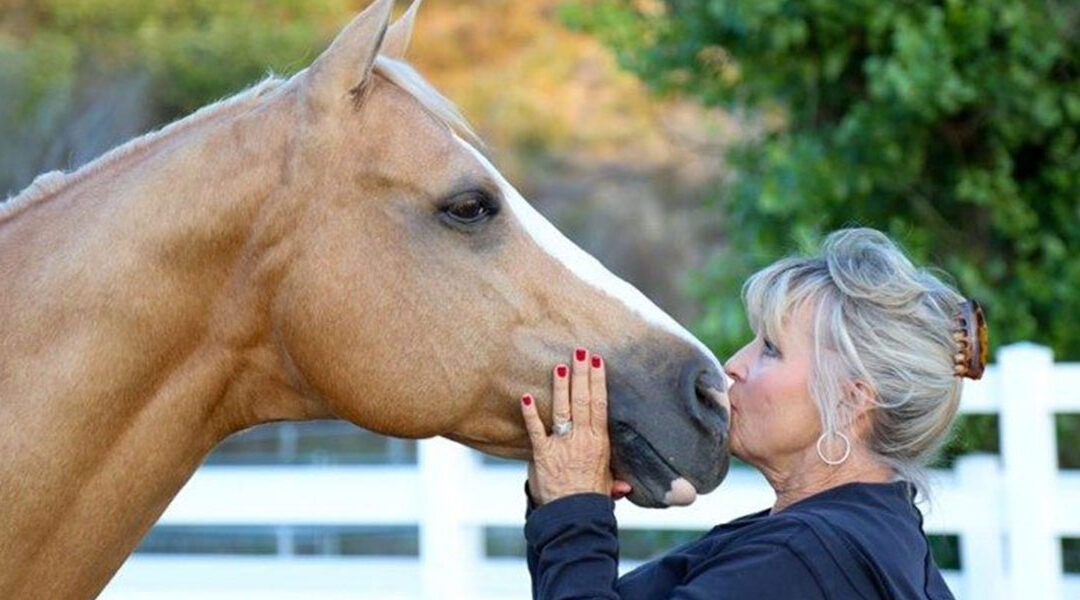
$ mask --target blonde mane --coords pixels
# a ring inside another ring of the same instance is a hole
[[[133,139],[107,152],[71,173],[55,170],[38,175],[28,187],[16,195],[0,203],[0,222],[7,220],[31,206],[54,196],[75,183],[145,150],[160,140],[236,110],[252,108],[269,93],[285,83],[285,79],[271,75],[250,87],[230,97],[202,107],[190,115],[156,130]],[[375,62],[375,72],[411,95],[436,119],[458,134],[478,143],[477,136],[455,105],[439,92],[409,64],[380,55]]]

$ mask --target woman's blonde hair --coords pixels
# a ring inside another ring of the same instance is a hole
[[[813,349],[810,392],[819,409],[823,436],[847,432],[848,437],[858,409],[849,391],[853,381],[864,381],[874,393],[870,432],[861,439],[862,447],[903,478],[925,491],[925,465],[943,442],[957,410],[963,380],[954,374],[956,316],[965,299],[933,272],[915,267],[901,249],[881,232],[866,228],[837,230],[827,237],[819,256],[785,258],[756,273],[743,286],[743,296],[751,326],[757,334],[776,340],[788,317],[809,303]]]

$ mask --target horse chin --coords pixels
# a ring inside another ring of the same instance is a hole
[[[631,483],[632,491],[626,498],[636,505],[651,508],[665,508],[671,506],[684,506],[695,502],[699,492],[691,482],[674,468],[642,437],[631,428],[622,428],[613,436],[612,461],[612,469],[614,478]]]
[[[696,500],[698,493],[694,486],[684,478],[678,477],[672,480],[665,489],[664,484],[656,480],[641,480],[632,476],[625,478],[632,486],[632,491],[627,497],[633,504],[649,508],[665,508],[675,506],[686,506],[691,504]]]
[[[665,466],[646,476],[639,474],[625,474],[615,473],[615,478],[630,483],[632,487],[631,493],[626,496],[628,500],[637,505],[648,508],[665,508],[673,506],[685,506],[693,503],[698,495],[698,491],[687,479],[676,474]]]

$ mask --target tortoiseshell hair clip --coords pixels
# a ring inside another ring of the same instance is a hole
[[[959,313],[956,318],[957,329],[953,332],[953,339],[956,344],[956,353],[954,357],[954,374],[959,377],[965,377],[975,380],[982,378],[989,355],[989,348],[988,331],[984,313],[979,303],[974,300],[968,300],[962,304]]]

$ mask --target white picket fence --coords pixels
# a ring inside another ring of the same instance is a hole
[[[469,599],[528,598],[528,575],[523,560],[485,558],[483,527],[522,527],[524,467],[482,464],[476,453],[442,439],[421,442],[417,466],[309,467],[240,467],[208,466],[200,469],[160,520],[165,525],[402,525],[419,527],[420,558],[333,558],[282,556],[258,557],[137,555],[130,558],[100,597],[112,600],[239,599],[279,600],[304,598]],[[1000,413],[1001,456],[964,456],[953,470],[935,473],[935,495],[925,523],[928,532],[959,535],[963,571],[945,573],[950,586],[960,600],[1080,599],[1080,576],[1063,576],[1060,537],[1080,537],[1080,471],[1057,470],[1053,414],[1080,411],[1080,364],[1054,364],[1049,350],[1026,343],[1005,347],[981,382],[967,382],[961,408],[964,413]],[[772,504],[772,493],[758,473],[736,469],[718,490],[687,508],[647,511],[620,501],[617,511],[620,528],[700,530]]]

